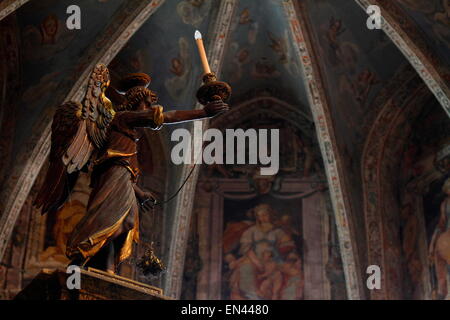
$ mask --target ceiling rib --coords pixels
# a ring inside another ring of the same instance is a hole
[[[415,28],[410,28],[410,23],[409,18],[402,14],[394,1],[378,0],[355,0],[365,12],[370,5],[378,5],[382,10],[382,29],[404,55],[414,68],[438,100],[450,118],[450,88],[447,84],[438,65],[434,64],[430,58],[434,54],[428,51],[426,46],[417,44],[418,41],[423,42],[420,36],[413,38],[414,32],[410,32]],[[404,28],[405,24],[409,26],[409,29]]]
[[[338,233],[343,266],[346,280],[347,294],[349,299],[363,299],[361,287],[360,275],[357,261],[358,257],[357,252],[357,247],[353,237],[351,209],[344,195],[346,190],[342,172],[343,172],[336,141],[328,103],[324,93],[323,82],[318,72],[317,59],[312,53],[313,52],[310,39],[304,23],[304,17],[299,13],[304,11],[298,9],[291,0],[283,1],[285,11],[289,24],[293,40],[293,45],[302,68],[304,85],[316,126],[317,135],[326,171],[329,187]]]
[[[14,12],[18,9],[23,5],[30,1],[31,0],[3,0],[0,4],[0,21],[6,17],[10,14]]]

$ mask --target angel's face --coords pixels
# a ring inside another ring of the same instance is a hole
[[[138,112],[139,111],[147,110],[151,108],[153,103],[152,100],[151,96],[148,96],[139,104],[138,108]]]

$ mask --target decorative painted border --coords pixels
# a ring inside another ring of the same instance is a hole
[[[382,10],[382,29],[393,42],[415,69],[438,100],[450,118],[450,89],[443,75],[443,68],[438,63],[437,59],[434,54],[426,45],[411,21],[406,15],[402,14],[401,10],[397,6],[392,0],[355,0],[364,10],[371,5],[378,5]]]
[[[13,15],[9,17],[0,23],[0,57],[1,61],[0,66],[2,81],[2,85],[0,103],[0,121],[1,125],[0,132],[0,182],[3,182],[5,176],[12,158],[14,128],[16,121],[14,110],[19,102],[17,98],[20,92],[21,77],[16,76],[20,73],[21,68],[20,47],[20,36],[18,29],[17,17]]]
[[[301,63],[304,83],[316,127],[318,139],[324,161],[325,168],[330,189],[330,193],[337,225],[342,259],[346,281],[347,293],[349,299],[363,299],[363,293],[360,287],[361,283],[357,265],[357,253],[356,243],[352,241],[352,232],[351,228],[352,222],[351,211],[344,195],[345,188],[339,156],[327,100],[325,96],[321,79],[317,71],[318,70],[316,58],[312,54],[311,43],[304,22],[306,18],[302,15],[301,10],[297,11],[293,1],[289,0],[283,2],[285,13],[289,21],[292,36],[294,40],[293,46]]]
[[[386,273],[387,268],[384,251],[385,247],[385,231],[383,215],[383,204],[381,164],[383,159],[386,142],[397,117],[409,107],[419,101],[428,92],[420,78],[416,76],[408,81],[403,83],[396,92],[392,93],[392,98],[388,100],[380,111],[370,130],[364,146],[361,165],[363,184],[364,206],[368,254],[368,263],[371,265],[376,265],[380,266],[382,274],[380,290],[371,291],[371,299],[389,299],[391,296],[389,292],[391,285],[389,274]],[[413,89],[414,94],[410,94]]]
[[[98,62],[108,64],[133,35],[154,12],[163,4],[165,0],[154,0],[149,3],[138,1],[126,4],[119,9],[106,29],[82,58],[80,64],[73,69],[73,74],[55,94],[50,106],[55,106],[67,100],[80,100],[87,84],[89,73]],[[17,158],[16,163],[23,163],[23,166],[16,166],[1,194],[0,198],[5,200],[1,205],[2,213],[0,219],[0,261],[3,256],[15,223],[22,207],[50,151],[50,140],[52,116],[48,109],[54,110],[47,107],[47,111],[38,125],[24,151]]]
[[[18,9],[23,5],[30,1],[31,0],[3,0],[0,4],[0,21],[10,14],[17,10]]]
[[[164,292],[170,297],[179,298],[181,293],[185,256],[189,233],[189,228],[192,214],[194,198],[199,172],[199,167],[197,166],[177,198],[174,210],[175,216],[174,222],[171,231],[172,236],[170,245],[170,249],[167,266],[167,274],[171,275],[165,278]],[[220,6],[217,17],[217,21],[211,35],[207,38],[210,38],[208,51],[208,58],[211,68],[218,76],[220,73],[226,46],[228,42],[229,34],[234,12],[237,6],[238,0],[222,0]],[[192,169],[192,165],[185,165],[182,170],[180,181],[184,181]],[[195,121],[193,130],[197,132],[208,125],[206,121],[203,122]],[[194,141],[194,145],[202,142],[200,141]],[[197,104],[196,108],[201,108],[202,106]],[[199,137],[199,134],[195,134],[194,137]]]

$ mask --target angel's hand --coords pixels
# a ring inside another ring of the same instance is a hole
[[[158,202],[157,195],[152,192],[148,191],[144,191],[141,195],[140,200],[140,204],[143,209],[147,211],[152,209]]]
[[[207,116],[209,117],[213,117],[229,110],[229,105],[225,103],[221,100],[217,100],[207,104],[204,108],[204,110]]]

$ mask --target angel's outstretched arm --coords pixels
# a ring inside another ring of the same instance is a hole
[[[209,103],[202,109],[197,110],[175,111],[164,112],[164,123],[167,124],[179,123],[184,122],[202,119],[216,116],[217,115],[228,110],[229,106],[220,100]]]
[[[195,120],[200,120],[208,117],[204,109],[200,109],[202,110],[190,110],[172,111],[164,112],[164,124],[173,124],[192,121]]]
[[[171,124],[197,120],[216,116],[217,115],[228,110],[229,106],[221,101],[216,101],[208,104],[203,109],[195,110],[186,110],[162,112],[162,106],[154,106],[148,109],[139,111],[129,111],[121,112],[120,117],[121,121],[125,121],[129,126],[136,127],[159,127],[164,124]]]

